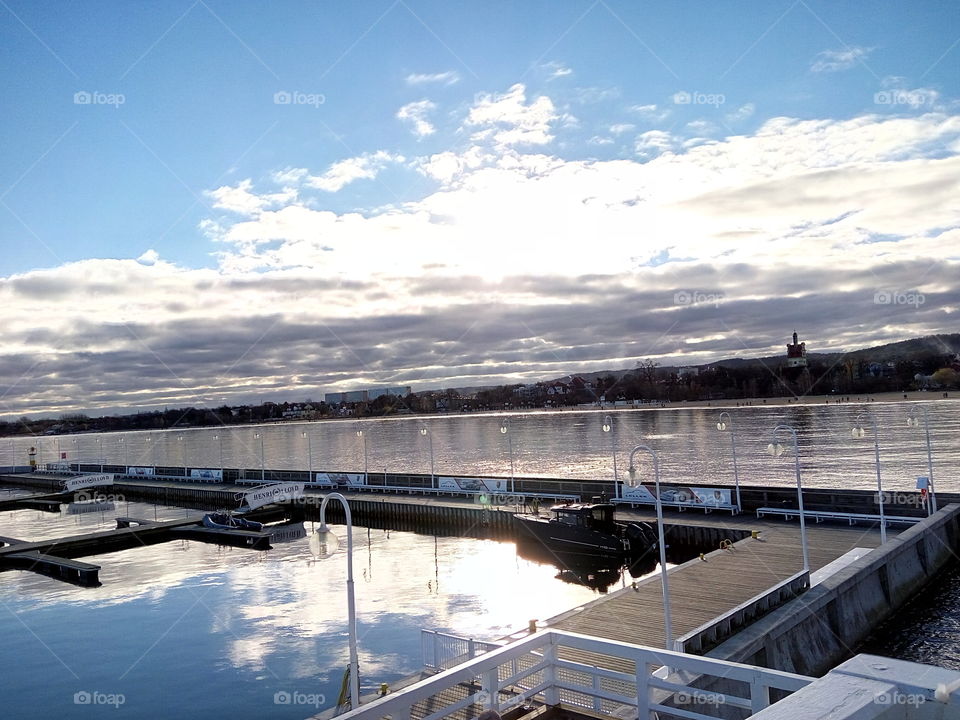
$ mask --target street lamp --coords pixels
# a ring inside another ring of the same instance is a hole
[[[357,423],[356,435],[361,438],[363,442],[364,458],[364,485],[368,485],[368,455],[366,435],[365,434],[359,423]]]
[[[652,458],[654,468],[655,490],[655,499],[657,519],[662,591],[666,650],[672,650],[672,629],[668,580],[668,575],[666,567],[666,547],[665,543],[658,457],[653,449],[645,445],[637,445],[630,453],[628,471],[630,487],[637,487],[637,473],[634,463],[634,456],[639,451],[647,452]]]
[[[614,497],[615,499],[619,498],[619,485],[617,467],[616,446],[615,437],[611,432],[613,427],[613,422],[610,415],[606,415],[603,422],[602,429],[604,433],[611,433],[611,447],[612,451],[614,480],[615,490]]]
[[[320,507],[320,527],[310,541],[318,556],[326,557],[334,553],[339,545],[339,540],[335,534],[330,531],[325,521],[325,513],[328,502],[332,499],[339,501],[344,509],[347,531],[347,588],[349,651],[349,674],[351,709],[356,709],[360,706],[359,693],[359,676],[357,642],[357,631],[353,571],[352,517],[349,505],[345,497],[341,493],[331,492],[324,497]]]
[[[929,426],[929,416],[926,406],[921,406],[926,438],[928,469],[929,496],[928,515],[937,511],[937,506],[934,487],[932,456]],[[915,427],[919,427],[920,421],[916,414],[911,414],[907,420],[908,426]]]
[[[219,442],[219,453],[221,476],[221,480],[224,480],[225,470],[224,466],[223,453],[223,437],[218,433],[214,435],[214,439],[217,439]]]
[[[512,438],[509,432],[509,418],[503,418],[500,428],[500,433],[506,435],[508,439],[509,454],[510,460],[511,488],[510,492],[515,494],[515,480],[514,463],[512,445]]]
[[[778,457],[783,455],[786,447],[777,441],[777,433],[782,430],[790,432],[793,436],[795,460],[795,470],[797,486],[798,507],[799,511],[803,560],[803,570],[808,573],[810,569],[803,503],[799,456],[798,436],[795,429],[791,426],[782,424],[777,426],[772,430],[771,442],[767,447],[767,452],[772,456]]]
[[[120,436],[117,441],[120,445],[122,449],[122,453],[124,468],[125,473],[128,465],[128,461],[127,448],[124,436]]]
[[[878,493],[878,498],[881,532],[881,544],[886,543],[886,525],[884,511],[884,498],[882,489],[880,457],[878,439],[878,425],[875,417],[871,415],[871,419],[875,450],[875,458]],[[863,426],[863,413],[857,415],[857,418],[851,432],[853,438],[857,439],[865,437],[866,432]]]
[[[313,482],[313,473],[312,450],[312,439],[310,435],[307,431],[302,431],[300,436],[307,440],[308,450],[308,482]]]
[[[426,424],[420,428],[420,434],[428,438],[430,451],[431,465],[431,487],[432,489],[435,485],[434,454],[432,436]]]
[[[737,511],[738,513],[742,511],[740,487],[738,469],[736,445],[736,435],[731,414],[727,411],[722,411],[718,419],[717,428],[720,431],[725,431],[729,425],[730,432],[733,462],[733,466],[735,478],[736,499]],[[728,418],[724,422],[724,416]]]
[[[102,441],[102,439],[99,435],[96,439],[98,446],[98,456],[100,467],[100,472],[103,473],[104,463],[104,459]]]
[[[180,447],[181,453],[181,461],[184,472],[185,479],[188,475],[185,453],[185,447],[182,434],[177,436],[178,443]]]
[[[263,435],[260,431],[254,434],[255,439],[260,439],[260,453],[261,475],[261,483],[265,482],[264,454],[264,444]]]

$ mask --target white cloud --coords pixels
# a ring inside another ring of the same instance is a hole
[[[428,84],[441,84],[447,86],[453,85],[459,82],[461,78],[458,72],[454,71],[447,71],[443,72],[430,74],[411,74],[406,77],[406,84],[414,86]]]
[[[295,189],[285,188],[282,192],[259,195],[251,192],[252,180],[248,178],[233,186],[222,186],[214,190],[205,192],[206,195],[214,200],[213,207],[248,216],[256,215],[264,209],[270,207],[288,203],[295,199],[297,194]]]
[[[628,111],[637,115],[643,120],[650,123],[654,123],[661,122],[667,118],[672,111],[668,108],[662,108],[655,104],[647,104],[643,105],[634,105],[629,107]]]
[[[635,140],[635,150],[637,154],[643,157],[649,157],[660,154],[671,149],[675,143],[675,138],[668,132],[657,130],[652,130],[640,134]]]
[[[157,263],[160,258],[159,253],[153,249],[148,249],[137,258],[137,262],[143,265],[151,266]]]
[[[873,49],[857,46],[848,46],[839,50],[824,50],[817,55],[810,68],[814,72],[834,72],[848,69],[860,63],[869,56]]]
[[[381,170],[390,163],[404,162],[404,157],[381,150],[376,152],[342,160],[332,164],[324,174],[317,176],[305,176],[304,183],[309,187],[329,192],[337,192],[351,182],[361,179],[375,179]]]
[[[602,136],[593,136],[586,141],[592,145],[596,145],[600,146],[613,144],[615,142],[613,138]]]
[[[617,123],[619,124],[614,124],[609,127],[610,132],[615,135],[619,135],[624,133],[633,131],[635,129],[635,125],[628,123]]]
[[[471,109],[466,120],[467,126],[484,128],[473,135],[474,141],[492,140],[496,146],[503,147],[525,144],[540,145],[549,143],[554,139],[550,125],[558,118],[551,99],[545,96],[540,96],[526,104],[526,87],[522,84],[515,84],[504,94],[483,95]]]
[[[724,116],[725,122],[729,124],[735,124],[751,117],[755,112],[755,105],[752,103],[748,103],[743,105],[736,110]]]
[[[400,108],[396,113],[396,117],[401,120],[410,123],[412,132],[416,137],[421,138],[434,134],[436,129],[427,119],[427,115],[436,108],[436,104],[427,99],[409,103]]]
[[[541,67],[547,72],[548,78],[546,79],[551,80],[562,77],[565,77],[573,74],[573,70],[556,61],[552,61],[545,64]]]

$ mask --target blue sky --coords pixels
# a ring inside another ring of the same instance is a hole
[[[4,3],[0,3],[0,46],[5,113],[0,118],[0,295],[14,319],[1,331],[0,376],[7,389],[0,414],[82,407],[118,408],[311,394],[368,384],[473,385],[633,364],[639,356],[692,363],[777,349],[796,323],[820,349],[847,348],[956,328],[957,187],[960,7],[953,3],[872,3],[868,13],[860,6],[824,2],[660,3],[567,2],[162,3]],[[558,307],[590,324],[583,337],[571,337]],[[103,375],[139,356],[150,359],[110,384]],[[923,294],[924,302],[877,303],[884,292]],[[755,320],[780,303],[787,326]],[[23,374],[29,347],[43,362]],[[846,266],[857,276],[829,277]]]

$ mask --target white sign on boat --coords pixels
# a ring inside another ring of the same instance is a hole
[[[88,475],[84,475],[62,481],[65,490],[69,491],[73,491],[88,487],[109,486],[114,484],[114,474],[92,474]]]
[[[244,495],[244,500],[251,510],[271,503],[302,499],[304,490],[304,483],[278,483],[254,489]]]

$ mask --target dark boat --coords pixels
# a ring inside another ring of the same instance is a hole
[[[645,523],[617,523],[614,519],[615,506],[610,503],[601,502],[597,503],[581,503],[553,506],[550,510],[551,516],[538,514],[515,514],[522,528],[522,534],[539,542],[545,549],[561,558],[582,556],[593,557],[605,557],[623,560],[638,556],[656,542],[656,537],[651,527]]]
[[[216,513],[208,513],[203,518],[203,525],[209,528],[216,529],[246,530],[251,531],[261,531],[264,524],[254,521],[245,519],[226,512],[218,512]]]

